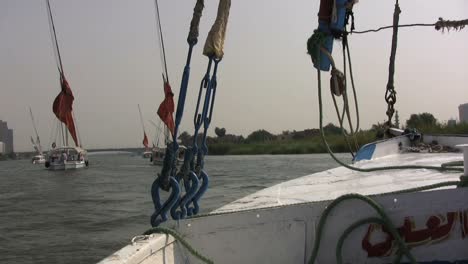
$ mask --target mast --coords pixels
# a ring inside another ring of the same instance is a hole
[[[160,14],[159,9],[158,0],[154,0],[155,8],[156,21],[157,27],[158,43],[160,51],[161,65],[163,69],[163,71],[162,76],[165,89],[166,89],[166,85],[170,87],[169,82],[169,78],[167,64],[165,49],[164,40],[162,29]],[[172,134],[165,120],[161,119],[165,123],[165,127],[163,131],[164,135],[164,144],[167,146],[170,142],[170,137]],[[165,90],[165,98],[167,97],[166,92]]]
[[[158,43],[160,48],[161,66],[163,67],[164,71],[163,78],[164,82],[169,82],[169,79],[167,65],[165,50],[164,41],[160,16],[159,9],[158,0],[154,0],[155,5],[156,17],[157,22],[158,36],[159,41]]]
[[[39,154],[42,155],[42,148],[40,143],[40,139],[38,133],[34,118],[31,107],[29,107],[30,113],[31,118],[34,130],[35,131],[36,141],[34,144],[37,146]]]
[[[62,60],[59,48],[56,31],[51,8],[49,0],[46,0],[46,2],[49,20],[49,27],[51,34],[54,50],[55,57],[60,78],[60,82],[61,90],[58,96],[54,100],[52,109],[58,120],[62,123],[61,127],[62,139],[62,143],[68,146],[69,133],[74,141],[76,146],[79,146],[76,129],[73,118],[72,106],[73,106],[74,97],[68,82],[65,77],[64,73]],[[66,131],[64,131],[63,125],[64,123],[66,127]]]
[[[144,134],[145,132],[146,134],[145,130],[143,118],[140,106],[139,105],[138,103],[138,107],[140,118],[141,123]]]

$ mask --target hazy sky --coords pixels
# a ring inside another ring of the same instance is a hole
[[[86,148],[129,147],[141,146],[142,134],[137,105],[141,105],[148,134],[154,135],[154,128],[147,120],[156,120],[156,110],[163,97],[160,60],[156,32],[154,5],[153,0],[51,0],[65,71],[75,96],[74,109],[83,144]],[[217,97],[211,132],[217,126],[226,128],[227,132],[244,135],[261,128],[277,133],[286,130],[299,130],[318,127],[318,115],[316,74],[306,53],[306,41],[316,27],[319,1],[307,0],[282,1],[272,0],[233,0],[225,45],[225,57],[220,67]],[[27,107],[32,106],[44,146],[48,145],[53,125],[52,102],[60,90],[44,0],[0,0],[0,119],[8,122],[9,127],[15,129],[14,142],[16,151],[32,151],[29,138],[33,133]],[[458,32],[442,33],[430,28],[400,29],[396,69],[397,109],[403,122],[413,113],[430,112],[442,121],[458,117],[458,105],[468,102],[468,28]],[[391,36],[391,29],[383,32],[350,36],[350,42],[363,128],[385,119],[386,106],[384,100]],[[187,50],[186,38],[195,0],[159,0],[171,83],[177,97]],[[433,23],[440,17],[447,19],[468,19],[468,1],[400,0],[402,10],[400,23]],[[199,84],[206,68],[207,58],[201,54],[206,35],[213,23],[218,3],[213,0],[207,0],[200,27],[200,37],[194,53],[187,102],[181,129],[193,133],[193,113]],[[391,24],[394,0],[361,0],[355,7],[356,30],[362,30]],[[326,97],[326,121],[337,122],[328,91]],[[339,59],[341,44],[335,41],[334,54]]]

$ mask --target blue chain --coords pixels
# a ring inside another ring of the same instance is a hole
[[[197,41],[189,42],[189,49],[186,64],[184,68],[177,107],[176,113],[175,126],[173,137],[172,147],[168,145],[166,149],[163,166],[161,172],[153,183],[151,191],[153,201],[155,209],[155,211],[151,217],[151,222],[152,226],[157,226],[161,223],[167,220],[167,213],[170,209],[172,214],[172,208],[179,202],[180,194],[180,187],[177,179],[172,175],[176,175],[176,153],[178,152],[179,146],[177,142],[177,137],[180,123],[183,115],[190,73],[190,66],[193,49]],[[168,200],[162,205],[159,190],[160,189],[167,191],[172,190]]]
[[[213,111],[217,85],[217,75],[218,65],[221,59],[214,58],[210,58],[208,71],[210,70],[212,61],[214,61],[214,66],[213,75],[211,79],[207,80],[206,77],[209,76],[209,72],[205,76],[201,84],[208,82],[206,86],[205,98],[203,108],[202,114],[201,118],[204,125],[204,129],[203,136],[201,144],[201,148],[197,149],[197,160],[195,170],[199,176],[202,183],[198,191],[192,199],[189,204],[187,208],[187,212],[189,216],[198,214],[199,210],[198,202],[208,188],[209,180],[209,176],[204,170],[204,158],[208,151],[208,147],[206,141],[207,139],[208,129],[210,125]],[[190,203],[193,203],[193,207],[189,207]],[[198,110],[198,103],[197,105],[197,112]]]
[[[183,178],[186,191],[186,194],[182,197],[179,200],[171,210],[171,214],[174,219],[186,218],[187,214],[193,211],[188,206],[198,192],[199,181],[198,178],[198,172],[195,167],[194,157],[196,156],[199,150],[197,141],[200,128],[204,122],[206,116],[205,112],[206,98],[209,94],[210,89],[210,74],[213,60],[211,57],[208,63],[207,70],[201,82],[199,90],[194,118],[194,131],[192,147],[187,148],[188,153],[184,157],[184,163],[177,177],[179,181]],[[200,106],[203,90],[206,89],[205,99],[203,111],[200,114]],[[176,211],[178,206],[181,211]],[[194,188],[195,184],[197,188]]]

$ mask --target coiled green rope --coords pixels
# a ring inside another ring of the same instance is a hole
[[[163,227],[154,227],[150,229],[143,233],[143,235],[148,235],[156,233],[160,233],[173,236],[176,240],[180,242],[193,256],[197,257],[197,258],[205,263],[210,264],[214,264],[213,260],[210,259],[206,257],[193,248],[182,236],[175,231],[175,230]]]
[[[336,249],[336,258],[338,264],[342,263],[342,257],[341,253],[343,244],[345,239],[353,230],[362,225],[372,223],[376,223],[386,227],[390,232],[397,242],[399,249],[393,263],[399,263],[403,254],[407,256],[414,264],[414,258],[413,258],[399,235],[383,209],[379,204],[369,197],[358,194],[347,194],[337,198],[328,206],[322,214],[317,228],[312,255],[309,263],[311,264],[315,262],[319,250],[321,237],[325,222],[326,219],[330,212],[336,205],[345,200],[354,199],[362,200],[372,206],[379,214],[381,218],[373,217],[362,219],[348,227],[339,238]],[[402,193],[418,192],[438,188],[451,186],[464,187],[468,187],[468,177],[464,176],[460,176],[460,181],[449,181],[398,191],[383,193],[379,195],[399,194]]]
[[[333,209],[335,207],[340,203],[346,200],[351,200],[355,199],[360,200],[368,204],[378,213],[380,217],[378,221],[382,221],[396,240],[400,250],[400,252],[407,256],[411,263],[416,263],[416,261],[409,251],[406,245],[403,240],[398,233],[396,228],[391,221],[381,206],[369,197],[353,193],[355,194],[347,194],[339,197],[326,207],[320,218],[319,223],[317,227],[314,241],[314,245],[311,257],[309,261],[309,264],[315,263],[318,253],[320,246],[321,238],[324,227],[328,216]],[[340,238],[340,240],[344,240],[347,234],[351,232],[355,228],[357,224],[361,225],[361,221],[354,224],[343,233],[344,238]],[[342,246],[343,241],[340,242]]]
[[[332,151],[326,139],[325,134],[323,128],[323,105],[322,98],[321,75],[321,71],[317,66],[318,83],[318,89],[319,111],[319,117],[320,133],[322,141],[327,150],[330,155],[336,162],[342,166],[352,170],[363,172],[369,172],[386,170],[405,169],[427,169],[441,171],[452,171],[463,172],[463,168],[459,168],[448,166],[450,167],[444,166],[430,166],[412,165],[392,166],[388,166],[368,168],[360,168],[349,165],[343,162],[336,157]],[[319,51],[317,51],[317,58],[318,60],[317,64],[318,66],[320,62]]]

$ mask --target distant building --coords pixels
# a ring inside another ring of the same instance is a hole
[[[13,141],[13,129],[8,129],[7,122],[0,120],[0,142],[1,140],[3,147],[2,145],[3,154],[10,154],[14,152]]]
[[[466,103],[459,106],[459,115],[460,123],[468,123],[468,103]]]
[[[450,119],[447,121],[447,125],[450,126],[455,126],[456,124],[456,120],[454,119]]]

